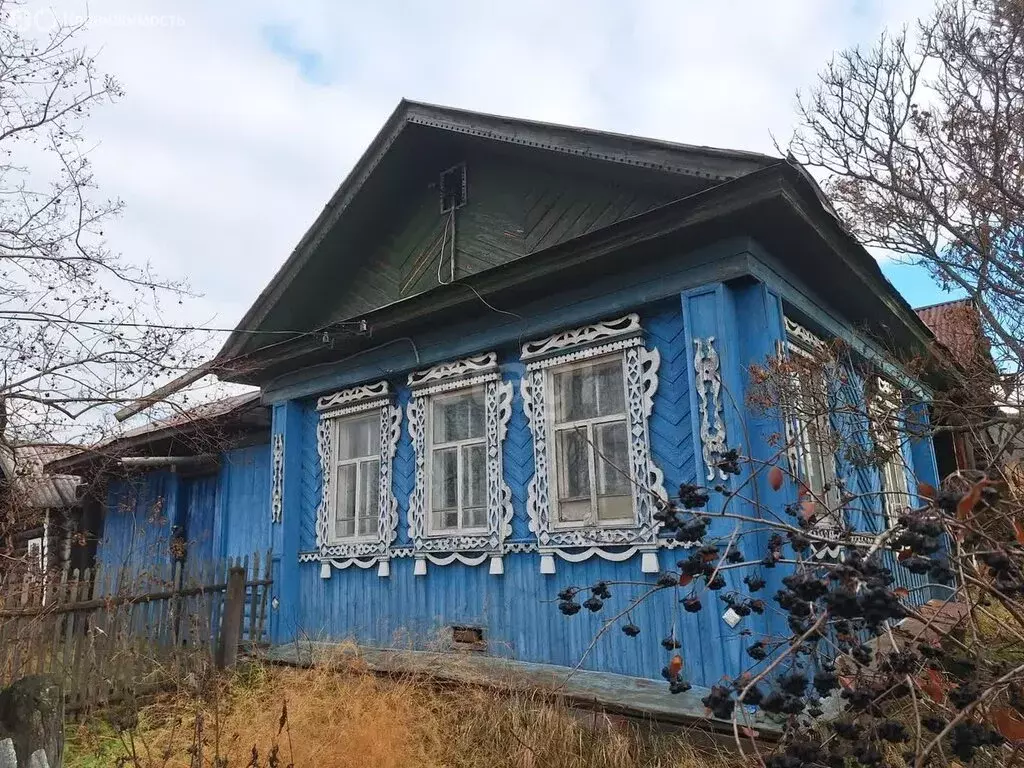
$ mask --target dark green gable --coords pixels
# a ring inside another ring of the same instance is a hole
[[[403,101],[279,272],[257,300],[221,353],[221,360],[249,353],[263,344],[259,336],[245,331],[322,328],[334,322],[351,319],[437,287],[442,243],[451,248],[445,233],[454,226],[456,280],[533,254],[746,174],[778,164],[779,160],[752,153],[719,150],[493,116]],[[451,222],[440,210],[439,176],[444,170],[465,163],[468,197]],[[441,278],[450,278],[446,262]]]
[[[403,177],[404,189],[395,193],[389,219],[380,224],[361,264],[353,270],[344,296],[336,297],[330,312],[314,322],[351,318],[395,301],[433,289],[449,278],[453,233],[455,280],[495,267],[648,210],[685,194],[693,185],[688,180],[618,168],[596,172],[591,161],[540,156],[524,151],[500,152],[475,143],[463,143],[450,153],[432,155],[419,178]],[[440,213],[438,178],[448,161],[457,157],[466,170],[467,202],[452,215]]]

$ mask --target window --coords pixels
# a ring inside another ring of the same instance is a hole
[[[503,573],[502,556],[506,537],[510,535],[513,511],[511,491],[504,479],[502,446],[512,409],[512,384],[502,380],[496,353],[492,352],[443,363],[409,374],[408,383],[412,393],[408,406],[408,420],[415,462],[415,476],[409,503],[409,537],[423,575],[427,560],[441,566],[456,562],[475,566],[489,560],[492,575]]]
[[[824,342],[804,328],[786,318],[789,381],[786,394],[788,401],[784,403],[784,410],[789,461],[792,468],[802,482],[811,500],[825,507],[819,514],[819,519],[831,512],[833,517],[838,515],[840,502],[838,493],[835,457],[835,441],[831,421],[831,403],[828,378],[830,363],[822,352],[825,347]]]
[[[380,464],[380,416],[378,410],[369,413],[334,420],[334,510],[332,540],[339,541],[357,538],[377,537],[377,526],[379,514]]]
[[[629,453],[628,425],[622,355],[552,369],[551,375],[554,409],[554,468],[557,493],[557,523],[561,525],[598,525],[631,521],[633,517]]]
[[[795,415],[794,424],[799,455],[799,474],[808,491],[817,499],[824,500],[829,494],[835,483],[835,467],[833,454],[827,383],[822,371],[803,370],[794,380],[793,390],[795,398],[792,409]]]
[[[900,431],[902,398],[896,386],[882,379],[877,379],[878,390],[871,402],[870,414],[873,436],[880,460],[879,469],[883,502],[882,504],[888,524],[893,525],[899,517],[911,504],[907,470],[903,455]]]
[[[484,387],[474,387],[454,394],[434,396],[431,403],[429,432],[430,438],[430,533],[436,534],[485,529],[487,525],[485,415]]]
[[[657,545],[657,526],[654,516],[659,500],[667,499],[663,475],[651,457],[648,423],[658,385],[659,351],[645,348],[639,316],[635,313],[556,333],[523,344],[520,357],[527,367],[520,384],[524,412],[532,434],[535,471],[528,487],[527,511],[541,554],[541,573],[555,573],[554,555],[576,562],[597,555],[610,558],[623,557],[623,547],[643,552],[642,565],[646,572],[657,571],[657,559],[652,554]]]
[[[333,568],[347,568],[353,565],[365,568],[377,563],[379,576],[388,576],[392,544],[397,537],[398,503],[392,491],[392,465],[401,431],[402,409],[393,403],[387,382],[382,381],[343,390],[318,398],[317,448],[322,472],[322,486],[316,526],[316,552],[300,553],[300,563],[318,559],[321,563],[321,578],[329,578]]]

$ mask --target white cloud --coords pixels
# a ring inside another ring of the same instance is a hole
[[[232,326],[267,283],[401,96],[512,115],[577,124],[686,142],[772,151],[771,134],[784,141],[791,127],[795,89],[807,86],[835,48],[872,41],[886,24],[900,24],[931,8],[931,0],[843,0],[718,1],[646,0],[626,4],[612,0],[529,0],[500,4],[461,0],[426,3],[239,0],[215,3],[190,0],[92,0],[89,44],[100,51],[100,65],[120,78],[128,94],[120,104],[98,111],[88,131],[99,143],[94,155],[97,177],[106,193],[124,198],[127,213],[107,230],[112,247],[173,277],[187,277],[204,298],[167,311],[174,320]],[[85,2],[62,0],[57,14],[84,14]],[[287,50],[273,50],[268,30],[286,35]],[[318,68],[313,83],[300,76],[313,64]]]

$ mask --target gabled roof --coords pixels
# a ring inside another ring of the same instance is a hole
[[[258,329],[341,217],[386,155],[410,126],[415,126],[558,154],[607,162],[672,175],[691,177],[708,187],[781,163],[780,159],[758,153],[690,145],[576,127],[499,116],[411,101],[403,99],[287,259],[239,323],[218,354],[217,359],[228,360],[244,349],[250,334]]]

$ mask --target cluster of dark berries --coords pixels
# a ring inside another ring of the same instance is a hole
[[[707,532],[707,520],[688,511],[704,507],[710,497],[705,490],[693,484],[684,484],[679,487],[678,502],[661,503],[653,516],[665,532],[671,533],[676,540],[683,543],[699,542]]]
[[[961,722],[954,726],[950,733],[950,743],[953,753],[961,760],[965,762],[972,760],[977,749],[988,745],[996,746],[1003,743],[1003,737],[996,732],[985,727],[979,723],[969,722]]]
[[[721,685],[716,685],[711,688],[710,693],[701,699],[702,704],[711,711],[712,715],[716,718],[726,720],[731,718],[735,705],[735,701],[729,688]]]
[[[667,680],[669,684],[669,690],[671,694],[678,694],[683,693],[691,689],[692,685],[682,676],[682,666],[680,657],[675,656],[668,666],[664,667],[661,672],[663,678]]]
[[[733,448],[719,455],[719,459],[717,463],[717,467],[727,474],[736,475],[740,475],[739,458],[740,458],[737,450]]]
[[[760,615],[764,613],[765,605],[763,601],[759,600],[747,600],[732,593],[720,595],[720,599],[739,616],[744,617],[749,616],[752,612]]]
[[[987,566],[993,579],[993,587],[1000,592],[1007,595],[1024,594],[1024,581],[1021,573],[1017,566],[1012,563],[1008,554],[1002,550],[979,554],[978,558]]]
[[[596,613],[604,607],[604,601],[612,597],[607,582],[599,581],[589,588],[590,597],[581,603],[576,598],[584,590],[578,587],[568,587],[562,590],[557,594],[559,611],[564,615],[569,616],[577,614],[583,608]]]

